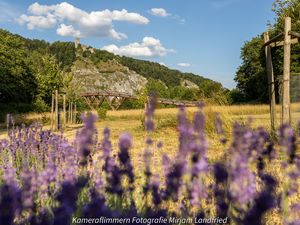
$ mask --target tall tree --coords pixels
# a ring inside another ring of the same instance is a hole
[[[239,91],[245,101],[268,102],[268,95],[267,80],[265,68],[265,60],[262,34],[261,34],[244,43],[241,52],[242,63],[237,72],[234,80],[237,82],[237,88],[235,91],[235,96]],[[269,25],[269,32],[271,37],[284,31],[284,18],[288,16],[292,18],[292,30],[300,33],[300,0],[276,0],[273,5],[273,10],[276,16],[274,24]],[[277,91],[278,93],[278,85],[280,84],[279,75],[283,74],[283,47],[278,47],[276,48],[272,48],[272,57],[274,69],[275,83]],[[300,45],[299,43],[292,46],[291,59],[291,73],[300,73]]]
[[[29,63],[28,56],[23,40],[17,36],[13,36],[8,32],[0,29],[0,81],[0,102],[5,103],[15,102],[30,103],[34,98],[36,91],[37,85],[36,80],[30,68]]]
[[[258,36],[249,41],[245,43],[241,50],[242,65],[239,67],[235,77],[235,81],[237,82],[237,88],[241,91],[244,96],[244,101],[258,101],[263,102],[267,101],[267,80],[265,72],[263,49],[262,48],[263,44],[263,40],[261,36]]]

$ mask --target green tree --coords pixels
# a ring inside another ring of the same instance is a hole
[[[266,102],[268,98],[267,95],[267,81],[265,67],[264,56],[263,47],[262,49],[263,44],[263,40],[261,36],[258,36],[249,41],[245,43],[241,50],[242,65],[239,67],[235,77],[235,81],[237,82],[237,87],[245,97],[245,101],[253,101]]]
[[[147,83],[146,86],[146,93],[149,94],[151,92],[156,92],[159,97],[164,98],[168,98],[169,96],[168,89],[166,85],[162,82],[159,80],[152,79],[150,78]]]
[[[1,78],[0,87],[0,102],[5,103],[15,102],[30,103],[34,98],[34,96],[37,90],[37,83],[35,78],[30,68],[29,64],[28,55],[26,51],[25,45],[22,39],[18,36],[11,35],[8,31],[0,30],[0,80]]]
[[[64,74],[65,74],[59,67],[54,56],[49,55],[45,55],[39,58],[37,58],[38,53],[34,52],[32,54],[32,60],[37,60],[34,62],[32,62],[32,69],[34,70],[36,79],[38,84],[38,92],[37,97],[38,99],[42,99],[44,101],[49,105],[51,101],[51,97],[54,90],[62,89],[64,86]]]
[[[50,47],[50,53],[55,56],[56,60],[59,64],[60,65],[60,69],[70,71],[70,69],[74,62],[76,58],[76,51],[74,43],[70,42],[61,42],[57,41],[59,42],[54,42]]]
[[[244,99],[244,101],[267,102],[268,100],[268,88],[267,77],[265,69],[265,59],[263,45],[263,35],[261,34],[244,43],[241,52],[242,63],[237,72],[234,80],[237,82],[237,90],[234,91],[234,96],[238,93],[243,97],[237,99]],[[288,15],[292,20],[292,30],[300,33],[300,25],[299,21],[300,17],[300,0],[276,0],[273,5],[273,10],[276,16],[275,23],[270,25],[268,30],[271,38],[284,30],[284,20]],[[278,47],[276,48],[272,48],[272,58],[274,70],[275,81],[277,80],[278,76],[283,74],[283,47]],[[291,58],[291,72],[300,73],[300,43],[292,45]],[[277,91],[278,89],[278,83],[275,83]]]

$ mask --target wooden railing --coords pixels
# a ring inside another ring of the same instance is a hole
[[[98,91],[100,92],[88,93],[82,93],[81,95],[90,108],[93,109],[100,107],[104,101],[105,99],[107,102],[113,110],[117,110],[123,103],[126,99],[138,99],[138,96],[136,95],[131,94],[122,92],[110,91]],[[190,107],[197,106],[198,102],[194,101],[190,101],[178,100],[162,98],[157,98],[157,103],[161,104],[170,105],[181,106]]]

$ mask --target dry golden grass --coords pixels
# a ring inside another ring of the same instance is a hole
[[[219,137],[214,134],[214,128],[213,123],[215,113],[220,113],[229,139],[230,137],[232,122],[235,121],[245,122],[250,118],[252,118],[252,127],[258,127],[262,126],[270,130],[270,124],[269,105],[236,105],[234,106],[207,106],[204,111],[206,115],[207,123],[207,131],[209,139],[209,145],[208,156],[210,161],[214,162],[221,159],[228,146],[223,146],[219,141]],[[106,126],[110,127],[112,132],[112,137],[114,149],[117,149],[118,135],[122,132],[126,131],[131,133],[134,138],[134,145],[131,151],[132,160],[135,167],[135,172],[140,178],[143,165],[143,159],[142,155],[144,146],[145,134],[141,128],[141,121],[143,118],[143,110],[122,110],[120,111],[109,111],[105,121],[100,120],[97,124],[97,127],[101,130]],[[171,158],[175,156],[178,146],[178,132],[170,121],[169,126],[160,127],[156,130],[153,136],[156,141],[163,141],[164,147],[160,150],[155,150],[154,153],[152,168],[154,173],[159,174],[163,174],[163,170],[161,166],[161,160],[163,155],[166,154]],[[163,123],[163,121],[167,121],[166,126],[169,121],[175,120],[179,109],[173,108],[168,108],[166,109],[160,109],[156,110],[156,123]],[[285,175],[282,171],[279,161],[267,166],[267,170],[280,181],[282,180]],[[282,224],[282,218],[277,209],[268,213],[266,220],[266,224],[271,225]],[[292,104],[292,125],[295,126],[300,116],[299,110],[300,108],[300,104]],[[188,117],[191,118],[194,112],[197,111],[197,108],[187,108]],[[280,106],[277,106],[277,126],[279,124],[281,116],[280,111]],[[300,200],[300,195],[296,199]]]
[[[214,119],[216,112],[221,115],[227,135],[230,137],[232,122],[235,121],[246,122],[249,118],[253,118],[252,126],[255,127],[263,126],[268,129],[270,129],[269,105],[235,105],[233,106],[209,106],[205,107],[204,111],[206,115],[207,125],[206,130],[208,134],[209,142],[208,157],[211,162],[221,159],[228,146],[223,146],[219,141],[219,137],[215,134],[214,127]],[[102,139],[102,132],[105,127],[109,127],[111,131],[111,138],[115,154],[118,148],[118,138],[121,133],[128,132],[133,136],[133,146],[130,153],[137,179],[141,180],[143,168],[143,153],[145,146],[146,133],[143,129],[142,123],[144,110],[121,110],[119,111],[108,111],[107,116],[105,120],[99,120],[96,124],[99,134],[99,139]],[[155,113],[157,128],[153,135],[154,142],[163,141],[163,149],[153,149],[152,167],[153,173],[162,175],[164,172],[162,168],[162,156],[165,154],[172,158],[175,156],[178,148],[178,132],[176,128],[176,121],[178,110],[177,108],[167,108],[163,109],[157,109]],[[281,180],[284,175],[281,170],[280,163],[273,162],[267,169],[274,175]],[[282,219],[277,211],[275,210],[268,214],[267,220],[267,224],[281,224]],[[292,125],[295,126],[300,116],[300,104],[292,104]],[[65,130],[65,136],[71,141],[74,137],[80,125],[70,126]],[[193,114],[199,109],[195,108],[187,108],[188,117],[192,118]],[[277,106],[277,125],[279,125],[280,119],[280,106]],[[29,114],[27,118],[33,118],[37,116],[41,117],[41,115]],[[0,139],[6,136],[4,129],[0,134]],[[300,198],[298,195],[298,201]]]

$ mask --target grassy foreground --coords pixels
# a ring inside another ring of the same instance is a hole
[[[235,105],[231,106],[205,106],[204,111],[206,118],[206,132],[209,141],[209,145],[207,154],[210,164],[221,160],[224,156],[225,150],[230,147],[230,140],[226,146],[220,143],[220,139],[216,133],[214,121],[217,113],[223,121],[223,127],[225,131],[225,136],[231,140],[232,134],[232,128],[233,122],[247,123],[250,121],[252,128],[265,127],[269,132],[271,128],[270,123],[269,105]],[[107,116],[104,120],[100,118],[96,124],[100,138],[101,132],[105,127],[109,127],[111,131],[111,138],[115,154],[117,154],[118,148],[119,135],[124,132],[129,132],[133,137],[133,143],[130,153],[135,174],[139,178],[143,177],[143,170],[144,166],[143,159],[143,153],[145,146],[146,133],[143,126],[144,118],[144,110],[130,110],[108,111]],[[166,108],[155,110],[155,118],[156,128],[153,137],[156,143],[163,142],[163,148],[156,149],[153,153],[152,170],[153,174],[163,174],[162,161],[163,155],[167,155],[171,158],[175,158],[178,148],[179,142],[177,124],[178,108]],[[266,170],[280,181],[284,180],[284,175],[279,161],[273,161],[271,165],[267,165]],[[277,210],[273,210],[266,216],[265,224],[270,225],[281,225],[283,220],[282,215],[279,214]],[[292,127],[296,128],[300,117],[300,104],[291,104]],[[69,140],[73,139],[76,133],[76,129],[66,129],[65,135]],[[280,126],[281,114],[281,108],[278,104],[277,109],[276,122],[276,127]],[[189,119],[193,118],[195,112],[199,109],[192,107],[186,109]],[[300,202],[300,190],[298,193],[292,202]],[[283,191],[279,187],[278,192]]]
[[[204,110],[206,118],[206,131],[208,136],[209,142],[208,158],[212,161],[217,161],[224,155],[224,147],[220,142],[215,132],[215,127],[214,123],[216,114],[220,115],[222,119],[225,132],[227,137],[231,138],[232,124],[234,121],[246,123],[250,120],[252,128],[263,127],[270,131],[270,117],[268,105],[234,105],[232,106],[206,106]],[[136,165],[137,172],[142,171],[138,168],[143,166],[142,154],[145,147],[146,132],[144,130],[144,109],[135,109],[133,110],[128,110],[108,111],[106,118],[99,118],[96,123],[96,127],[99,132],[99,138],[101,139],[103,129],[108,126],[111,131],[111,140],[114,148],[117,152],[118,147],[119,135],[124,132],[129,132],[133,137],[133,145],[130,153],[132,157],[134,166]],[[178,137],[177,122],[178,108],[164,108],[155,110],[155,116],[156,128],[152,138],[157,142],[162,142],[164,146],[159,151],[155,151],[153,156],[155,165],[154,172],[161,173],[161,160],[163,155],[167,154],[170,158],[176,154],[178,147]],[[31,114],[17,115],[15,119],[32,121],[36,119],[40,120],[44,117],[50,117],[49,113],[42,114],[30,113]],[[64,136],[71,141],[73,140],[77,131],[83,126],[79,125],[69,125],[64,132]],[[292,113],[292,126],[296,127],[297,123],[300,118],[300,103],[291,105]],[[192,119],[193,115],[197,111],[197,107],[190,107],[186,109],[189,118]],[[277,126],[279,125],[281,116],[280,112],[281,108],[278,104],[277,109]],[[6,130],[2,129],[0,133],[0,139],[6,137]],[[50,125],[44,125],[45,128],[50,128]]]
[[[207,153],[207,157],[210,164],[213,164],[218,161],[222,162],[227,153],[232,153],[229,149],[232,139],[232,130],[233,122],[236,121],[242,124],[251,124],[251,127],[256,128],[263,126],[266,130],[270,129],[269,110],[268,106],[264,105],[251,105],[247,106],[209,106],[205,107],[204,112],[206,120],[206,133],[209,144]],[[129,152],[134,171],[136,181],[135,184],[137,192],[134,192],[137,196],[143,184],[145,163],[144,165],[144,154],[146,146],[145,141],[147,138],[147,133],[144,128],[144,110],[125,110],[123,111],[109,111],[106,118],[98,120],[95,125],[98,131],[98,139],[102,140],[102,132],[108,126],[111,132],[112,150],[113,155],[117,155],[120,143],[120,134],[127,132],[133,136],[132,145]],[[166,175],[163,166],[163,156],[166,155],[172,160],[177,156],[179,147],[179,137],[180,133],[177,126],[177,119],[178,109],[159,109],[155,111],[155,122],[156,128],[152,135],[152,140],[154,141],[151,166],[152,174],[160,174],[161,183],[165,183]],[[279,183],[284,181],[286,175],[282,171],[282,166],[280,162],[284,156],[278,151],[278,160],[273,160],[271,165],[266,165],[265,171],[275,178]],[[263,224],[281,224],[284,219],[283,214],[278,212],[277,207],[269,211]],[[225,146],[220,141],[220,136],[216,135],[215,124],[215,120],[218,113],[223,122],[224,136],[229,140]],[[82,125],[70,126],[65,130],[63,134],[71,143],[74,139],[78,130]],[[292,125],[296,127],[297,122],[300,117],[298,110],[300,107],[296,104],[292,106],[292,116],[293,120]],[[187,108],[187,118],[192,119],[198,108]],[[296,203],[300,201],[299,189],[289,204]],[[179,206],[170,204],[168,210],[173,211],[179,210]],[[284,185],[279,185],[276,191],[278,193],[284,192]],[[214,182],[212,178],[208,175],[208,183]],[[2,132],[0,138],[5,137],[5,132]],[[33,118],[37,115],[32,114],[27,117]],[[95,154],[92,156],[96,159],[99,155]],[[280,114],[278,113],[278,121],[280,121]],[[158,147],[162,142],[164,147]],[[237,149],[242,147],[244,146],[240,145]],[[257,187],[261,189],[261,184]]]

